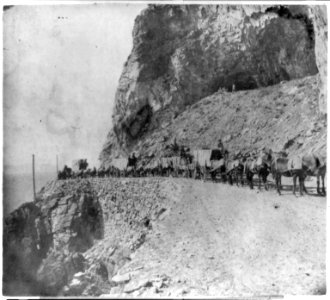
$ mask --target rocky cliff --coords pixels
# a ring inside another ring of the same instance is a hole
[[[327,113],[327,43],[328,39],[327,24],[327,6],[309,6],[309,17],[313,21],[315,36],[315,51],[316,61],[319,72],[320,81],[319,92],[319,110],[323,113]]]
[[[39,195],[37,203],[26,203],[12,213],[5,219],[4,234],[4,275],[4,293],[8,294],[21,295],[27,294],[31,295],[56,295],[59,289],[77,272],[83,269],[84,258],[79,253],[91,247],[95,239],[101,239],[103,235],[103,220],[102,210],[94,191],[88,182],[75,184],[73,189],[68,183],[56,185],[55,181],[52,186],[45,187]]]
[[[153,127],[162,126],[155,117],[159,111],[166,109],[169,119],[177,116],[192,104],[220,90],[235,91],[257,89],[282,82],[317,74],[320,69],[320,90],[318,111],[324,111],[325,96],[324,82],[326,66],[326,38],[326,18],[321,7],[293,6],[261,6],[249,5],[243,6],[221,5],[204,6],[190,5],[183,6],[161,5],[150,5],[136,20],[133,32],[133,49],[125,65],[116,94],[116,104],[113,115],[113,130],[109,134],[100,157],[103,162],[121,154],[125,155],[136,148],[141,137]]]
[[[168,180],[154,179],[106,179],[93,179],[58,181],[51,182],[40,191],[37,203],[26,203],[6,217],[4,221],[3,284],[3,291],[4,295],[67,296],[79,295],[90,296],[97,296],[103,293],[109,293],[110,287],[115,287],[118,283],[114,277],[120,267],[130,260],[130,255],[143,244],[153,223],[167,210],[167,206],[172,201],[164,191],[164,187],[169,188]]]

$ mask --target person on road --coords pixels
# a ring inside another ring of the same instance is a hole
[[[222,153],[224,149],[223,143],[221,137],[218,141],[218,148],[219,148]]]
[[[223,144],[221,137],[218,141],[218,149],[219,149],[221,153],[223,158],[227,159],[229,154],[228,150],[226,149],[225,148]]]

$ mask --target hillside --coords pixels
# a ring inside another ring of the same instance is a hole
[[[138,156],[150,160],[161,156],[166,146],[174,142],[174,138],[180,144],[184,144],[192,149],[206,147],[216,147],[217,140],[221,137],[230,152],[246,152],[266,146],[276,151],[285,150],[291,155],[314,151],[326,155],[326,145],[327,123],[326,116],[318,114],[318,75],[285,82],[280,84],[254,90],[231,92],[225,92],[221,90],[187,107],[182,113],[172,116],[170,107],[154,113],[153,121],[141,135],[134,148]],[[109,156],[103,155],[104,163],[112,158],[107,151]]]
[[[271,6],[249,5],[244,6],[226,5],[192,5],[186,6],[164,5],[151,5],[136,18],[133,34],[133,49],[125,64],[118,86],[112,118],[113,130],[109,133],[100,157],[101,163],[107,163],[117,156],[126,156],[133,151],[140,153],[140,159],[148,159],[144,154],[151,156],[161,156],[162,145],[149,145],[155,140],[160,144],[175,140],[195,148],[201,145],[212,147],[210,142],[215,138],[232,135],[234,140],[228,139],[229,147],[236,150],[240,139],[240,150],[266,146],[281,149],[291,139],[301,138],[299,143],[305,145],[298,151],[311,151],[315,148],[310,138],[315,123],[318,131],[326,126],[317,116],[326,113],[326,61],[327,19],[320,6]],[[242,129],[251,127],[251,131],[248,144]],[[325,149],[325,138],[323,144],[317,144],[316,150]],[[275,134],[273,142],[268,136]],[[325,136],[317,134],[315,140]],[[304,120],[312,120],[308,126]],[[185,129],[187,119],[190,127]],[[290,151],[295,151],[299,147],[293,147]],[[218,93],[226,90],[230,93]],[[277,85],[284,81],[285,85]]]

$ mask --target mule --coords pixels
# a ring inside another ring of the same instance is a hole
[[[217,175],[219,175],[222,182],[226,182],[227,180],[226,167],[226,163],[225,158],[221,158],[220,160],[211,160],[211,167],[206,169],[210,174],[211,175],[211,179],[213,182],[217,181]]]
[[[275,157],[272,159],[271,168],[271,172],[275,181],[275,183],[276,189],[279,195],[281,195],[281,176],[290,177],[294,178],[293,179],[293,193],[295,196],[296,188],[296,183],[298,177],[299,181],[300,195],[303,195],[303,191],[307,192],[306,191],[306,189],[304,185],[304,181],[306,177],[305,171],[301,168],[297,167],[290,167],[289,164],[289,159],[285,157]]]
[[[162,157],[160,161],[159,168],[159,172],[160,176],[163,176],[170,177],[168,176],[173,175],[174,171],[173,163],[169,157]]]
[[[244,171],[244,164],[243,159],[236,159],[234,160],[229,160],[227,163],[226,170],[227,168],[227,175],[228,181],[230,185],[233,185],[233,181],[236,181],[236,185],[239,186],[239,181],[243,187],[244,183],[243,177]]]
[[[326,165],[326,161],[325,157],[322,156],[317,154],[311,153],[313,154],[308,154],[303,156],[302,159],[302,167],[304,171],[305,171],[307,176],[315,176],[317,179],[317,192],[320,196],[320,194],[326,195],[325,186]],[[320,184],[320,177],[322,181],[322,191],[321,193]]]
[[[62,180],[69,179],[73,177],[73,173],[71,168],[70,168],[65,165],[63,169],[63,170],[58,172],[58,180]]]
[[[261,189],[261,182],[263,182],[266,190],[268,190],[268,185],[267,178],[270,173],[271,157],[270,153],[268,153],[262,152],[260,156],[258,157],[251,157],[247,158],[244,164],[244,174],[246,175],[247,183],[250,187],[252,190],[253,188],[253,178],[256,173],[258,175],[259,183],[258,188]]]

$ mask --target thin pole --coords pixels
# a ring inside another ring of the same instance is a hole
[[[56,176],[58,173],[58,155],[56,155]]]
[[[33,175],[32,173],[33,177],[33,187],[34,203],[36,200],[36,194],[35,179],[35,156],[36,155],[32,154],[32,171]]]

